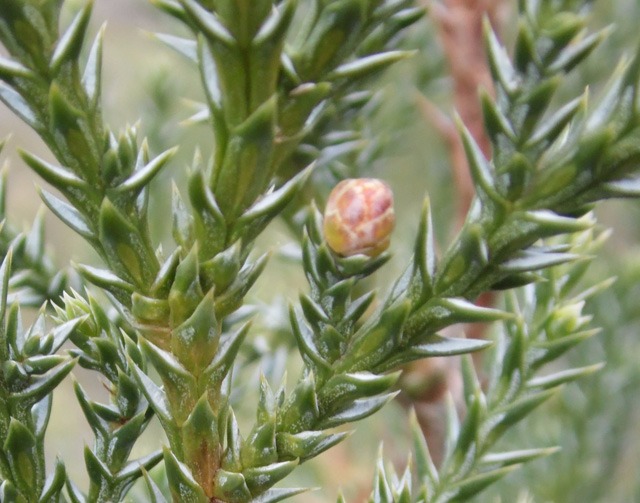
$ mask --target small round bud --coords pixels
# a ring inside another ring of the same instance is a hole
[[[374,257],[386,250],[390,243],[390,236],[395,224],[395,216],[393,204],[393,194],[389,186],[381,180],[369,178],[342,180],[330,193],[325,210],[324,221],[324,233],[325,239],[331,249],[336,253],[343,256],[350,256],[358,254],[363,254]]]

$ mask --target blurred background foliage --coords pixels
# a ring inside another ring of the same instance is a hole
[[[559,367],[577,367],[600,361],[607,362],[602,371],[570,386],[503,439],[505,449],[560,444],[563,452],[529,465],[480,496],[480,501],[525,502],[640,502],[640,480],[637,476],[640,454],[640,323],[640,206],[636,201],[600,205],[597,215],[603,228],[613,227],[613,235],[587,273],[586,285],[615,275],[619,280],[608,290],[588,302],[587,309],[603,332],[568,355]],[[367,158],[360,175],[381,177],[390,183],[396,196],[398,226],[392,244],[394,259],[376,278],[382,290],[408,259],[425,192],[430,194],[438,238],[442,247],[456,233],[456,196],[447,146],[437,129],[420,114],[416,96],[423,95],[447,114],[453,114],[451,81],[434,21],[427,17],[414,28],[403,45],[420,49],[414,58],[396,65],[381,79],[379,106],[367,115],[364,129],[375,145],[376,155]],[[155,39],[151,32],[176,31],[176,27],[144,0],[97,0],[93,23],[107,22],[104,68],[104,107],[107,122],[116,128],[140,121],[142,133],[148,137],[154,154],[176,143],[181,147],[172,167],[154,181],[154,233],[162,239],[169,231],[170,178],[183,187],[186,168],[197,148],[207,157],[211,149],[209,134],[205,127],[189,124],[188,118],[195,112],[191,103],[201,99],[197,71]],[[253,300],[260,310],[253,338],[243,356],[243,367],[236,379],[255,391],[260,369],[276,382],[296,358],[287,354],[293,343],[284,306],[306,287],[303,274],[289,252],[290,232],[284,223],[275,222],[258,246],[276,251],[272,263],[253,290]],[[351,501],[361,501],[369,492],[378,444],[383,441],[387,460],[405,462],[408,443],[408,421],[402,407],[394,403],[359,425],[351,439],[296,472],[291,482],[323,489],[291,500],[310,503],[334,501],[339,487]],[[596,0],[591,21],[595,27],[614,25],[609,38],[569,82],[562,92],[575,96],[586,84],[595,92],[611,73],[620,53],[631,53],[639,42],[640,0]],[[33,133],[0,104],[0,138],[13,134],[2,159],[9,163],[8,213],[13,223],[27,227],[40,206],[32,177],[14,151],[18,145],[49,160],[51,156]],[[91,434],[74,396],[70,379],[57,390],[48,438],[50,459],[60,452],[73,479],[82,487],[87,480],[81,460],[83,442],[69,441],[70,436],[91,444]],[[47,235],[57,265],[64,268],[70,260],[91,262],[92,251],[51,215],[46,215]],[[96,398],[107,393],[95,376],[78,368],[73,373]],[[136,448],[144,454],[162,433],[159,425],[151,425]],[[253,417],[253,401],[240,392],[234,405],[238,417]],[[503,23],[503,38],[508,42],[513,30],[508,4]],[[67,2],[70,16],[75,2]]]

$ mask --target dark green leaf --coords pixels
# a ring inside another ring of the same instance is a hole
[[[452,492],[454,492],[455,496],[451,501],[458,502],[466,501],[503,477],[519,467],[518,465],[501,468],[496,470],[484,472],[466,479],[458,483],[452,488]]]
[[[289,461],[274,463],[268,465],[255,468],[248,468],[242,471],[248,488],[255,494],[260,493],[270,488],[276,483],[284,478],[292,472],[298,465],[298,460]]]
[[[46,480],[41,494],[39,499],[39,503],[44,503],[57,502],[60,497],[61,492],[64,487],[66,479],[66,471],[63,462],[57,457],[55,465],[54,471],[49,474]]]
[[[312,458],[327,450],[341,442],[351,434],[349,432],[333,433],[327,433],[319,431],[307,431],[295,434],[282,432],[278,433],[276,437],[279,456],[286,459],[294,459],[298,458],[302,461]]]
[[[360,58],[343,64],[338,67],[329,75],[328,80],[335,80],[343,78],[353,80],[367,76],[386,68],[391,65],[397,62],[414,56],[415,52],[411,51],[387,51]]]
[[[527,382],[527,387],[532,388],[545,389],[551,389],[566,383],[572,382],[583,377],[599,371],[604,367],[605,363],[603,363],[561,371],[555,373],[534,378]]]
[[[378,397],[358,399],[341,408],[337,411],[323,418],[320,422],[320,427],[326,429],[362,419],[371,415],[379,410],[396,396],[400,392],[393,392]]]
[[[93,2],[87,2],[73,20],[65,32],[60,38],[57,43],[50,62],[51,69],[54,74],[58,72],[64,63],[72,62],[75,63],[79,57],[82,47],[89,22],[93,5]]]
[[[168,480],[173,500],[185,503],[209,503],[210,501],[193,477],[187,466],[180,462],[171,451],[165,448],[164,451],[164,461]]]
[[[178,150],[177,146],[164,152],[151,161],[134,172],[131,176],[116,187],[116,191],[121,192],[130,192],[137,193],[147,186],[151,181],[172,158]]]
[[[37,441],[30,430],[23,424],[14,418],[11,418],[7,436],[3,443],[3,450],[10,465],[13,478],[13,482],[21,493],[28,496],[30,500],[37,499],[39,495],[36,493],[39,481],[39,474],[38,457],[36,447]]]
[[[549,456],[559,451],[561,449],[554,447],[550,448],[545,448],[522,450],[487,454],[482,457],[482,463],[489,466],[494,465],[502,467],[518,464],[522,464],[536,459]]]

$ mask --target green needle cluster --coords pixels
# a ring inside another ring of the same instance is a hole
[[[583,301],[600,286],[570,296],[584,268],[595,221],[590,211],[601,199],[639,197],[640,123],[640,55],[620,64],[606,89],[594,99],[582,95],[563,103],[557,92],[570,72],[586,59],[609,32],[588,32],[586,0],[518,1],[515,46],[508,51],[487,21],[483,31],[496,96],[483,92],[480,98],[493,155],[486,158],[461,120],[457,123],[477,195],[459,236],[437,257],[430,202],[427,198],[405,270],[382,295],[376,295],[369,280],[387,263],[391,254],[340,256],[326,244],[321,213],[308,196],[321,193],[330,159],[340,159],[346,167],[362,149],[361,120],[376,103],[375,80],[385,68],[417,54],[402,49],[404,32],[425,14],[409,0],[151,0],[158,10],[172,17],[181,36],[157,33],[156,38],[189,60],[200,78],[203,100],[191,121],[206,125],[213,153],[206,160],[197,154],[188,170],[171,165],[177,146],[153,155],[137,124],[115,132],[104,122],[101,96],[104,27],[92,34],[92,1],[84,2],[67,26],[59,24],[65,0],[0,0],[0,41],[7,56],[0,58],[0,100],[40,136],[56,160],[51,162],[21,150],[23,163],[57,191],[38,190],[45,206],[96,251],[102,265],[74,265],[74,271],[58,271],[46,252],[42,217],[25,236],[6,224],[0,232],[1,270],[0,319],[0,500],[10,502],[124,502],[137,479],[146,479],[150,502],[273,503],[308,490],[275,487],[302,463],[316,457],[349,436],[343,427],[376,413],[398,394],[398,378],[404,366],[421,358],[458,356],[488,348],[493,342],[454,336],[446,329],[459,323],[498,322],[492,378],[486,387],[469,357],[464,358],[464,416],[450,410],[445,461],[436,469],[421,433],[414,431],[418,484],[412,483],[410,467],[401,479],[379,466],[371,502],[445,502],[466,500],[522,463],[555,452],[550,447],[504,452],[493,447],[499,437],[561,386],[597,369],[591,366],[540,376],[539,369],[594,333],[581,313]],[[256,242],[271,222],[282,216],[300,245],[300,264],[310,288],[289,306],[291,341],[301,355],[300,375],[275,387],[262,375],[253,426],[243,433],[233,405],[234,373],[252,330],[247,295],[268,266],[269,254],[256,254]],[[109,403],[94,401],[76,381],[75,394],[95,438],[83,453],[90,485],[85,492],[68,478],[61,460],[47,477],[43,444],[54,390],[76,364],[101,375],[109,392]],[[171,223],[173,239],[167,251],[150,232],[152,185],[170,165],[177,183],[172,188]],[[150,422],[158,420],[168,443],[142,459],[130,460],[133,447]],[[22,329],[18,305],[44,306],[31,329]],[[505,290],[503,308],[475,305],[480,293]],[[166,495],[147,473],[160,463],[170,492]],[[5,219],[5,181],[0,187],[0,215]]]

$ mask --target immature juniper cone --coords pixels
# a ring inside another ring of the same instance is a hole
[[[390,243],[390,237],[395,224],[395,216],[392,190],[386,183],[378,179],[368,178],[342,180],[330,193],[326,206],[324,220],[324,234],[329,247],[337,254],[347,256],[362,254],[374,257],[386,250]]]

